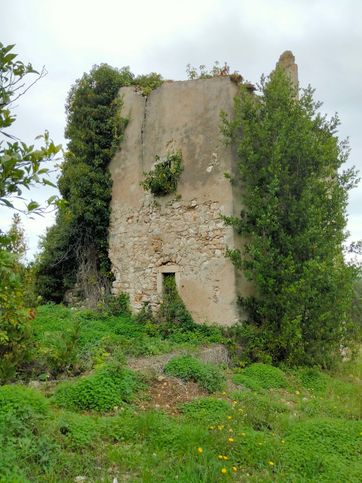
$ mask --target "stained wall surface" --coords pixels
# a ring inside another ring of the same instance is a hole
[[[235,271],[231,261],[225,257],[225,250],[239,245],[231,227],[226,227],[219,215],[238,214],[240,199],[238,188],[225,178],[224,173],[234,173],[237,163],[230,147],[225,146],[220,130],[220,110],[232,114],[233,100],[239,88],[228,78],[214,78],[201,80],[166,82],[145,98],[131,86],[120,89],[123,100],[122,116],[130,118],[121,148],[112,161],[110,167],[113,179],[112,214],[110,232],[110,257],[115,275],[114,293],[126,292],[130,295],[131,305],[138,311],[146,301],[156,308],[162,298],[162,285],[163,273],[175,273],[176,282],[181,296],[196,321],[230,325],[240,318],[237,303],[237,294],[248,290],[247,284]],[[182,152],[184,170],[178,183],[176,194],[157,198],[143,190],[140,183],[144,178],[143,173],[153,169],[156,154],[162,159],[177,149]]]

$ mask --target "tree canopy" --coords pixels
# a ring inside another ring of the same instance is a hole
[[[346,237],[346,209],[349,190],[356,185],[357,179],[354,169],[339,171],[349,154],[347,141],[339,141],[336,132],[339,122],[337,115],[329,120],[319,113],[320,104],[314,100],[312,88],[304,89],[299,99],[285,72],[278,68],[269,78],[261,80],[261,96],[252,95],[243,88],[235,100],[235,118],[231,120],[224,117],[224,132],[236,148],[238,156],[243,208],[240,217],[226,218],[245,239],[243,250],[229,250],[229,256],[255,286],[255,294],[240,300],[249,315],[241,330],[245,351],[253,360],[271,357],[274,363],[283,361],[293,364],[317,364],[328,365],[340,352],[341,347],[350,345],[353,334],[350,316],[352,285],[356,272],[355,267],[347,265],[343,257],[342,245]]]
[[[60,150],[60,146],[56,146],[51,140],[47,131],[36,139],[43,139],[44,145],[36,149],[33,145],[28,145],[8,131],[16,120],[16,116],[13,111],[14,103],[38,80],[46,74],[44,68],[40,73],[33,68],[31,64],[25,64],[17,58],[17,54],[13,53],[14,45],[5,46],[0,42],[0,134],[3,138],[0,142],[0,205],[4,205],[10,208],[14,208],[14,199],[23,199],[23,188],[29,189],[31,185],[36,184],[53,185],[47,176],[48,172],[45,162],[54,157]],[[27,201],[25,211],[39,211],[40,207],[36,201]],[[33,81],[28,81],[29,77],[33,76]],[[47,202],[52,202],[54,197]]]

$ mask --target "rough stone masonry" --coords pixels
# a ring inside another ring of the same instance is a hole
[[[241,189],[237,183],[231,183],[224,174],[235,175],[238,163],[232,148],[225,145],[220,129],[220,112],[224,111],[232,117],[234,96],[238,93],[238,86],[228,77],[215,77],[210,79],[170,82],[166,82],[146,98],[133,87],[124,87],[119,91],[123,99],[122,116],[127,117],[129,121],[121,148],[110,164],[113,181],[112,208],[109,252],[115,276],[114,293],[124,292],[129,294],[132,307],[138,311],[146,301],[156,308],[162,299],[164,274],[174,274],[179,293],[195,321],[231,325],[241,318],[237,301],[238,296],[250,293],[251,287],[241,274],[236,271],[231,261],[225,257],[226,248],[241,248],[242,242],[231,227],[224,225],[220,215],[238,215],[241,208]],[[140,184],[145,174],[154,167],[156,155],[162,160],[169,154],[181,150],[184,170],[178,183],[176,194],[156,197],[144,190]],[[287,50],[280,58],[280,63],[290,72],[293,82],[297,82],[297,72],[293,54]]]

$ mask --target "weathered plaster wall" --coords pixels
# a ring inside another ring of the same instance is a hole
[[[225,146],[220,131],[220,110],[232,113],[233,99],[237,92],[237,86],[228,78],[214,78],[202,80],[166,82],[146,99],[132,87],[122,88],[123,104],[122,115],[130,118],[121,148],[110,165],[113,181],[112,216],[110,231],[110,255],[116,278],[114,285],[115,294],[123,291],[129,293],[133,307],[138,310],[146,300],[156,307],[162,295],[162,272],[175,272],[179,292],[197,322],[208,321],[228,326],[240,318],[236,302],[238,290],[248,290],[245,282],[238,274],[238,281],[233,265],[224,255],[226,247],[232,248],[237,243],[232,228],[226,227],[220,218],[220,214],[235,214],[239,208],[240,192],[223,176],[225,172],[234,173],[236,161],[231,149]],[[178,184],[177,195],[156,198],[145,192],[140,185],[145,171],[149,171],[154,165],[156,155],[164,158],[170,151],[182,150],[184,170]]]

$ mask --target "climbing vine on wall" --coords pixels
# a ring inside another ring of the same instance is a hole
[[[57,215],[56,223],[48,232],[42,243],[43,249],[37,264],[37,284],[39,292],[46,300],[61,301],[66,290],[73,287],[76,282],[80,290],[80,296],[94,303],[99,301],[100,296],[108,292],[113,278],[110,261],[108,257],[108,235],[112,181],[108,166],[122,139],[128,121],[120,116],[122,98],[118,95],[120,87],[132,85],[138,86],[144,96],[149,94],[150,90],[159,86],[162,78],[157,74],[135,77],[128,68],[116,69],[104,63],[93,68],[74,84],[69,93],[66,105],[67,121],[65,132],[68,143],[58,185],[62,198]]]
[[[152,170],[144,174],[145,178],[141,184],[146,191],[149,191],[156,196],[162,196],[176,192],[177,184],[183,170],[181,150],[168,154],[165,160],[161,161],[159,156],[156,156],[156,164]]]

